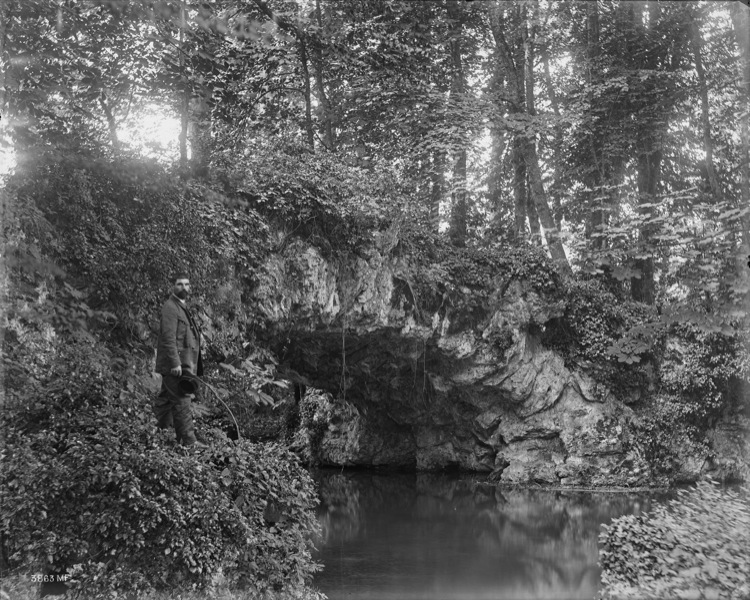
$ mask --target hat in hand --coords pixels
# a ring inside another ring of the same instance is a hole
[[[197,376],[193,374],[189,367],[182,365],[182,374],[179,379],[177,385],[179,391],[184,395],[195,394],[199,388],[200,380]]]

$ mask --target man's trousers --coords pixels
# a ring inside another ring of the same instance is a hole
[[[183,445],[190,446],[196,442],[191,409],[191,402],[194,395],[183,395],[178,388],[179,376],[170,375],[162,375],[162,385],[160,393],[156,398],[153,405],[158,427],[164,429],[173,427],[175,429],[177,441]]]

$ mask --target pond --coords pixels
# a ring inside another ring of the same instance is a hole
[[[500,488],[474,475],[380,473],[367,471],[322,470],[315,474],[321,498],[319,513],[321,531],[316,558],[325,568],[315,576],[314,586],[333,600],[391,599],[396,600],[517,600],[536,599],[567,600],[596,598],[601,575],[597,564],[600,526],[623,514],[639,514],[648,510],[659,497],[652,493],[597,492]]]

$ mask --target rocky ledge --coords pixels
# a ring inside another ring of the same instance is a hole
[[[634,487],[659,485],[632,430],[639,417],[632,403],[579,369],[568,366],[560,355],[541,344],[546,325],[564,312],[564,299],[539,292],[526,280],[501,274],[487,284],[493,291],[481,307],[453,309],[448,302],[430,313],[420,308],[412,280],[420,266],[375,247],[347,262],[328,260],[314,247],[296,240],[268,261],[253,300],[270,325],[275,352],[300,380],[330,392],[335,398],[335,413],[319,447],[320,461],[328,465],[405,467],[421,470],[455,469],[493,473],[491,477],[501,483],[596,487]],[[723,436],[718,444],[725,456],[712,462],[686,458],[680,469],[684,480],[696,479],[712,469],[723,477],[740,478],[747,476],[747,450],[744,440]],[[455,294],[472,295],[471,289],[458,289]]]

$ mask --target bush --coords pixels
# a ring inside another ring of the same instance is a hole
[[[634,438],[637,446],[643,450],[644,456],[656,476],[664,476],[670,479],[675,473],[675,467],[679,466],[680,457],[691,457],[697,460],[708,457],[710,453],[709,443],[704,439],[704,429],[693,424],[691,408],[682,397],[660,393],[654,397],[634,424]]]
[[[728,335],[703,329],[697,325],[684,323],[677,326],[668,341],[667,348],[660,370],[660,380],[666,392],[681,399],[681,420],[703,431],[714,424],[726,408],[742,400],[742,394],[736,392],[741,377],[747,380],[749,361],[742,337],[738,334]]]
[[[619,394],[626,402],[631,395],[637,398],[653,381],[653,363],[660,352],[663,344],[663,332],[654,308],[634,301],[619,298],[597,281],[571,281],[567,287],[565,312],[561,318],[549,320],[541,340],[545,346],[558,352],[568,364],[581,366],[602,383]]]
[[[703,481],[691,490],[679,490],[675,500],[656,508],[649,514],[639,516],[627,515],[614,520],[609,526],[604,526],[600,538],[600,564],[602,568],[602,598],[609,600],[620,599],[737,599],[750,597],[750,584],[746,575],[750,572],[750,512],[749,489],[745,487],[735,491],[723,488],[714,482]]]
[[[438,235],[413,224],[405,223],[396,251],[407,257],[416,267],[410,292],[418,312],[429,318],[433,313],[450,308],[454,315],[462,313],[478,320],[485,316],[492,297],[502,296],[514,280],[521,282],[526,288],[547,299],[555,300],[562,297],[563,289],[562,281],[554,265],[541,249],[530,246],[513,246],[497,244],[487,247],[456,248]],[[462,328],[466,323],[454,322],[453,327]]]
[[[705,434],[722,418],[735,423],[737,413],[749,407],[741,392],[742,380],[747,374],[747,353],[739,336],[707,331],[694,324],[681,324],[674,327],[666,341],[666,348],[658,365],[659,392],[650,398],[635,425],[635,437],[656,474],[672,477],[679,474],[679,467],[686,457],[699,463],[714,454]]]
[[[155,429],[148,392],[131,371],[121,370],[108,351],[100,346],[70,343],[59,347],[57,357],[30,387],[11,390],[12,409],[2,415],[5,434],[0,456],[3,466],[0,488],[4,502],[0,528],[5,562],[13,571],[34,573],[63,572],[73,576],[75,596],[88,597],[108,591],[129,590],[206,588],[219,583],[250,588],[259,593],[272,590],[300,588],[308,583],[316,567],[311,558],[308,538],[316,526],[313,510],[316,501],[312,481],[292,454],[277,444],[232,443],[217,432],[210,448],[199,453],[187,452],[173,444],[174,432],[161,432]]]
[[[57,268],[47,282],[49,288],[61,287],[61,279],[76,288],[80,305],[85,299],[86,309],[104,309],[116,314],[118,330],[129,332],[136,343],[148,341],[148,326],[157,319],[160,306],[170,289],[170,279],[177,270],[186,270],[192,275],[197,303],[206,300],[208,316],[218,324],[217,328],[206,328],[215,345],[230,348],[235,345],[249,316],[237,310],[241,299],[227,294],[226,290],[251,279],[260,261],[268,250],[267,227],[252,210],[229,207],[225,197],[198,184],[186,185],[144,162],[126,161],[116,165],[79,158],[41,155],[33,164],[23,162],[6,187],[15,207],[13,223],[6,223],[10,242],[7,250],[15,257],[13,276],[16,286],[25,278],[35,285],[40,263],[49,259]],[[227,339],[227,332],[232,332],[234,339]]]
[[[596,281],[575,281],[570,283],[567,292],[566,311],[561,321],[548,328],[545,344],[558,350],[568,360],[614,365],[620,368],[649,359],[652,355],[658,340],[654,333],[638,329],[656,320],[655,310],[643,304],[618,298]]]
[[[232,156],[234,162],[226,168],[225,175],[231,178],[241,200],[260,213],[288,236],[295,236],[316,245],[327,258],[356,251],[372,240],[372,231],[384,226],[404,201],[398,190],[398,178],[388,165],[372,174],[347,164],[334,154],[310,153],[306,147],[297,145],[269,146],[264,144],[244,157]]]
[[[285,447],[278,443],[254,444],[247,441],[232,444],[225,444],[208,452],[206,457],[213,466],[220,468],[220,481],[225,493],[250,524],[254,532],[251,543],[238,548],[238,552],[227,565],[239,575],[239,584],[256,592],[286,588],[299,589],[310,583],[310,577],[316,567],[310,559],[310,540],[318,525],[312,510],[317,504],[313,483],[308,473],[301,468],[295,456]]]
[[[4,466],[0,479],[4,511],[0,525],[3,565],[15,573],[63,572],[73,576],[75,595],[90,596],[110,590],[203,589],[215,585],[250,588],[259,595],[274,590],[303,590],[315,569],[308,539],[315,528],[313,483],[294,455],[280,445],[229,441],[221,431],[203,431],[212,442],[209,450],[188,453],[174,444],[174,433],[156,431],[151,405],[151,385],[149,357],[136,366],[133,348],[150,350],[148,324],[154,321],[174,268],[194,269],[197,295],[207,301],[201,317],[212,322],[205,330],[210,354],[223,357],[242,345],[243,327],[253,318],[242,309],[242,296],[225,283],[251,278],[254,266],[268,249],[263,237],[266,227],[251,210],[228,208],[221,197],[193,183],[188,188],[141,163],[113,165],[79,161],[74,157],[41,157],[33,164],[22,164],[7,188],[16,201],[3,226],[11,256],[9,275],[13,285],[9,299],[3,352],[7,386],[0,457]],[[252,382],[273,383],[270,373],[252,373]]]
[[[292,446],[305,464],[318,466],[320,459],[321,444],[332,418],[334,405],[330,394],[315,388],[308,388],[299,405],[300,419],[299,427],[294,433]]]

